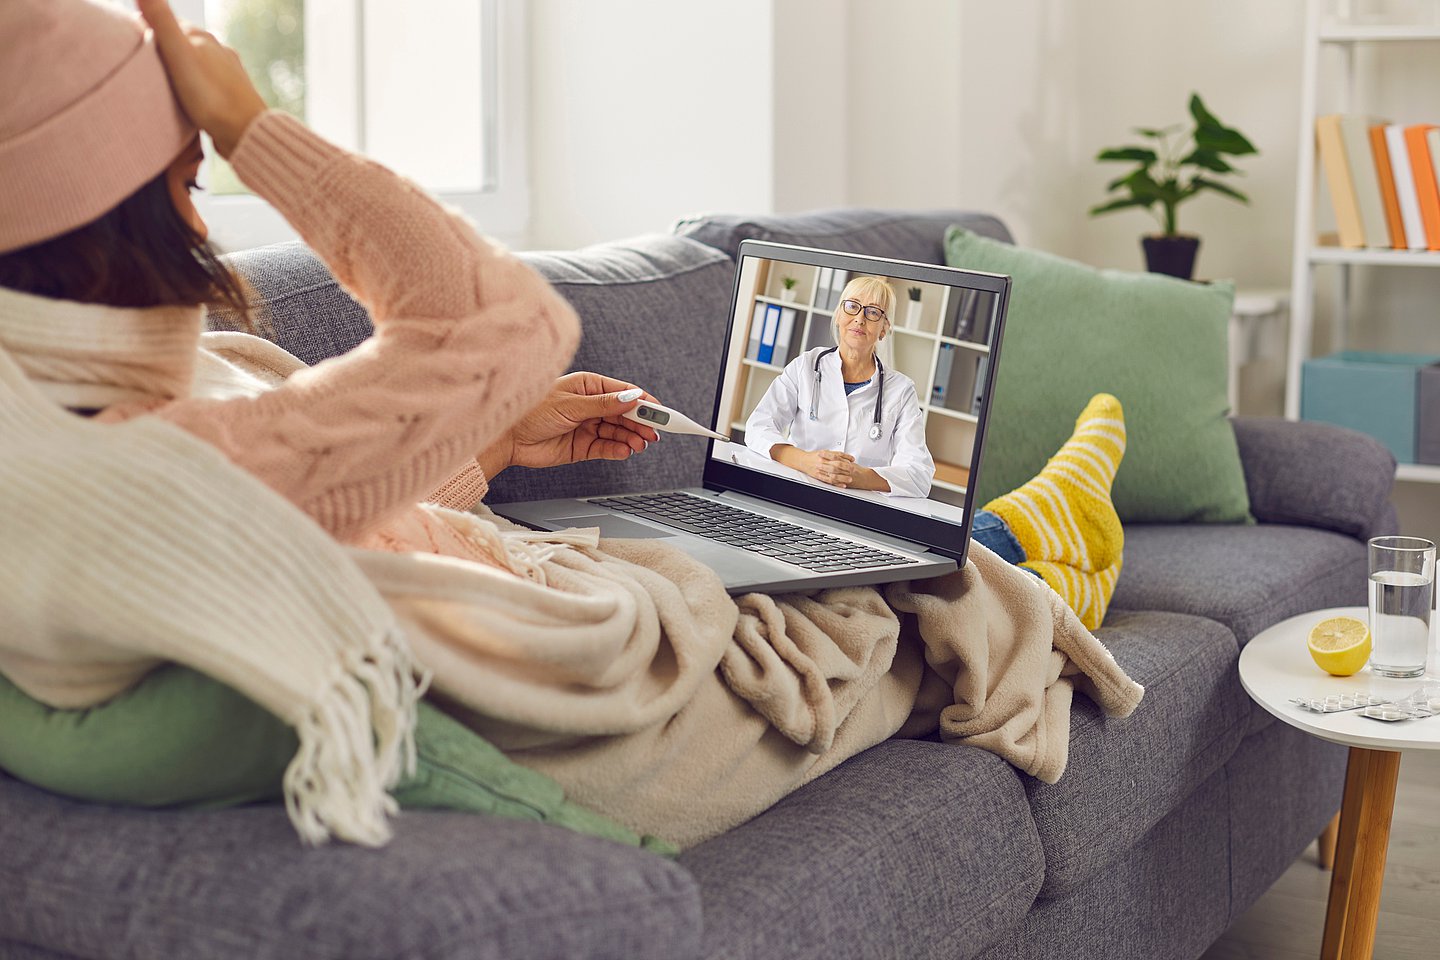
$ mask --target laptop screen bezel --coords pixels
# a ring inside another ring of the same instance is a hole
[[[741,241],[736,257],[736,273],[711,424],[728,435],[728,425],[718,426],[739,302],[742,273],[747,256],[803,265],[838,268],[894,278],[981,290],[998,296],[989,345],[991,358],[986,371],[983,399],[977,414],[976,438],[965,496],[963,524],[931,517],[727,462],[714,456],[715,440],[708,441],[702,483],[705,488],[719,492],[736,492],[915,542],[964,565],[975,508],[975,480],[980,474],[995,380],[1003,338],[1011,280],[1005,275],[756,240]]]

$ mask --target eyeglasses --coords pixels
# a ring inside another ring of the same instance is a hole
[[[862,305],[859,301],[852,299],[841,300],[840,306],[847,315],[854,316],[863,312],[864,318],[868,323],[878,323],[887,318],[885,311],[875,305]]]

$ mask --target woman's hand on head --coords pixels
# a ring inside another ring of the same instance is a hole
[[[655,430],[622,416],[636,407],[642,398],[657,402],[655,397],[630,383],[590,372],[576,372],[560,377],[548,397],[514,425],[508,433],[477,458],[490,477],[507,466],[547,467],[594,459],[624,460],[660,438]]]
[[[228,158],[251,121],[267,108],[235,51],[223,45],[210,33],[177,20],[166,0],[137,0],[137,6],[151,28],[177,100],[193,123],[210,136],[220,156]]]

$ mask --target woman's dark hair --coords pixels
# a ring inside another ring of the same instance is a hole
[[[217,251],[186,222],[175,208],[164,172],[98,219],[60,236],[0,256],[0,286],[40,296],[121,307],[135,307],[212,305],[236,312],[245,328],[253,328],[244,283],[219,258]]]

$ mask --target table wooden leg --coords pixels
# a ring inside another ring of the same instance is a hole
[[[1370,960],[1372,953],[1400,759],[1398,752],[1350,747],[1321,955],[1322,960]]]
[[[1327,824],[1317,839],[1317,858],[1319,867],[1323,870],[1329,870],[1333,867],[1335,851],[1338,833],[1339,813],[1337,813]]]

